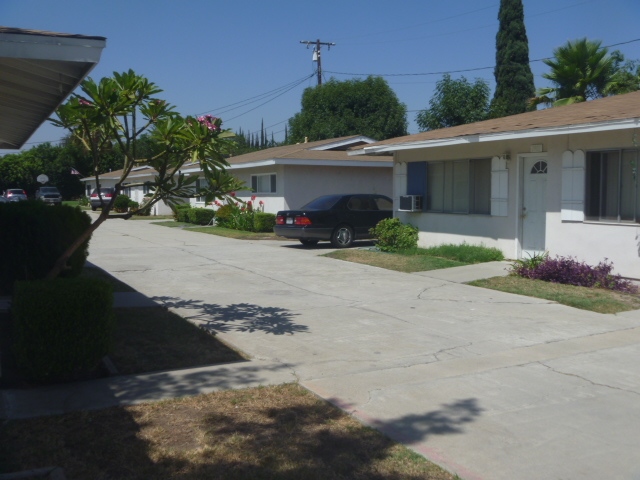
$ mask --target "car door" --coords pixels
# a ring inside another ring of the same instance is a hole
[[[367,195],[353,195],[347,205],[352,225],[355,231],[356,238],[365,238],[369,236],[369,229],[375,225],[377,216],[376,212],[372,207],[373,203],[371,197]]]

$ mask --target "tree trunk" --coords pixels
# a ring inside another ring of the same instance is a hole
[[[48,279],[53,279],[58,277],[62,271],[66,269],[68,260],[83,243],[89,239],[90,239],[93,233],[108,217],[108,212],[101,212],[101,213],[97,220],[90,225],[61,255],[56,262],[45,278]]]

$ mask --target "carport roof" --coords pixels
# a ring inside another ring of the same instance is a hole
[[[0,149],[20,149],[35,131],[57,108],[96,65],[106,44],[105,37],[79,35],[6,27],[0,26]]]

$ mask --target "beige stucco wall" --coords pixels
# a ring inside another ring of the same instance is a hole
[[[505,153],[510,153],[508,180],[508,215],[504,217],[432,213],[418,213],[394,212],[402,221],[411,223],[420,229],[420,246],[429,246],[445,243],[481,243],[501,249],[507,258],[517,258],[521,256],[521,222],[522,168],[524,156],[531,155],[532,145],[541,145],[548,164],[545,245],[550,255],[573,256],[580,260],[594,265],[607,258],[614,263],[615,271],[627,277],[640,278],[640,225],[561,221],[562,154],[567,150],[589,150],[613,148],[635,148],[632,130],[622,130],[586,134],[568,134],[523,140],[509,140],[396,152],[395,158],[394,200],[397,209],[398,196],[406,193],[405,169],[404,162],[421,161],[450,160],[499,156]]]
[[[307,166],[286,166],[284,174],[284,200],[285,208],[296,209],[308,202],[322,195],[349,193],[376,193],[386,195],[391,197],[393,193],[392,178],[393,178],[392,169],[388,167],[339,167]]]

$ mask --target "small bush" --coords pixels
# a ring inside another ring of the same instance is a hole
[[[556,283],[593,288],[601,288],[630,293],[637,293],[637,288],[629,281],[624,279],[619,275],[612,275],[613,264],[605,260],[594,267],[570,257],[560,257],[550,258],[546,255],[534,257],[528,260],[519,260],[512,264],[511,274],[519,276]]]
[[[481,263],[495,261],[500,261],[504,259],[504,255],[499,249],[482,245],[472,245],[464,242],[461,244],[444,244],[437,246],[424,249],[425,254],[453,260],[470,264]]]
[[[140,216],[149,216],[151,212],[151,207],[147,207],[148,201],[149,203],[150,198],[147,197],[143,198],[143,199],[141,204],[136,206],[136,208],[135,215]]]
[[[114,203],[113,208],[116,213],[126,213],[129,208],[130,199],[127,195],[121,194],[116,197]]]
[[[89,206],[90,201],[88,196],[83,196],[78,199],[78,204],[81,206]]]
[[[17,364],[22,373],[30,379],[40,381],[73,380],[95,370],[102,359],[111,349],[114,326],[112,286],[103,280],[86,278],[60,279],[28,282],[17,282],[12,302],[13,344]]]
[[[77,207],[65,206],[50,208],[40,201],[25,201],[0,204],[0,250],[2,257],[0,264],[0,291],[11,294],[15,280],[41,280],[51,270],[59,256],[91,225],[91,218]],[[61,276],[66,277],[78,276],[81,272],[86,260],[89,242],[88,240],[72,255],[67,264],[69,268],[62,271]]]
[[[275,225],[276,218],[275,214],[259,212],[255,212],[253,222],[255,232],[272,232]]]
[[[234,206],[226,204],[218,208],[215,214],[216,219],[216,223],[221,226],[226,226],[225,224],[232,218],[234,211]]]
[[[189,203],[185,203],[176,205],[172,208],[173,212],[173,216],[175,221],[189,223],[188,212],[192,207]]]
[[[370,232],[377,240],[377,246],[382,251],[391,252],[416,248],[418,239],[418,228],[408,224],[402,224],[398,218],[382,219]]]
[[[207,225],[211,222],[215,215],[215,211],[211,209],[205,208],[193,208],[186,210],[188,216],[189,222],[194,224],[201,225]]]

